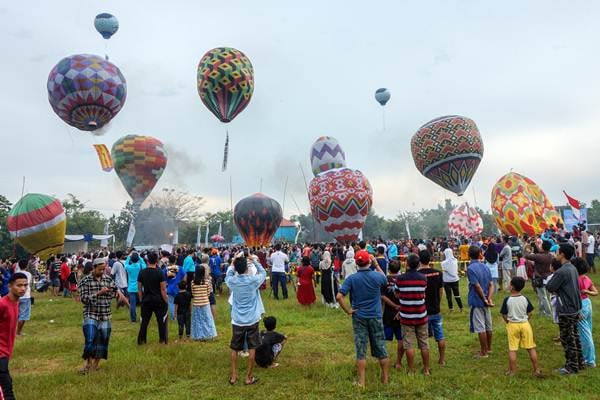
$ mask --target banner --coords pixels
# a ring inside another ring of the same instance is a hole
[[[112,158],[109,151],[106,146],[107,145],[101,144],[94,144],[93,146],[96,151],[102,168],[104,172],[109,172],[113,170],[113,163]]]
[[[134,221],[132,220],[130,224],[129,229],[126,240],[127,247],[131,247],[133,243],[134,238],[136,233],[136,230],[134,225]]]
[[[563,217],[565,229],[568,231],[572,231],[572,228],[580,223],[580,221],[587,221],[587,208],[579,208],[580,219],[576,216],[572,209],[565,209],[563,212]]]
[[[103,233],[104,235],[108,235],[109,231],[109,221],[107,220],[105,225],[104,228]],[[101,239],[100,246],[103,247],[107,247],[108,245],[108,239],[103,239],[102,241]]]

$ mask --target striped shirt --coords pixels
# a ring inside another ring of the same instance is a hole
[[[425,292],[427,285],[427,277],[423,274],[419,272],[410,270],[396,278],[396,285],[399,291],[400,315],[400,321],[402,325],[421,325],[428,322],[426,305],[425,300]]]
[[[212,287],[210,279],[205,279],[205,284],[195,285],[192,280],[191,288],[192,298],[193,296],[192,305],[195,306],[205,306],[210,304],[209,300],[209,296],[212,291]]]

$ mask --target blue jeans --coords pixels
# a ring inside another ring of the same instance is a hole
[[[285,272],[272,272],[271,276],[273,293],[275,299],[278,299],[278,287],[281,283],[283,296],[284,300],[288,298],[287,285],[287,280]]]
[[[175,296],[169,295],[168,296],[168,308],[169,316],[171,320],[175,320],[175,307],[174,302]]]
[[[129,295],[130,308],[130,321],[135,323],[137,319],[136,308],[138,300],[137,292],[131,292],[127,294]]]

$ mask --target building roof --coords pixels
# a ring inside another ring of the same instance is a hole
[[[292,222],[289,220],[283,217],[280,226],[281,227],[292,227],[296,228],[296,225]]]

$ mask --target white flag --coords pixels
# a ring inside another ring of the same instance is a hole
[[[104,235],[108,235],[109,233],[109,221],[107,220],[105,225],[104,228],[103,233]],[[102,239],[100,243],[100,246],[103,247],[107,247],[108,245],[108,239]]]
[[[205,236],[205,247],[208,247],[209,237],[209,224],[207,223],[206,231]]]
[[[358,235],[358,240],[361,241],[363,240],[363,233],[362,229],[361,229]]]
[[[218,235],[221,236],[222,236],[222,226],[221,222],[219,222]]]
[[[197,229],[197,233],[196,246],[199,247],[200,247],[201,243],[201,224],[199,224]]]
[[[134,221],[133,218],[130,224],[129,229],[126,240],[127,247],[131,247],[136,233],[136,229],[134,225]]]
[[[178,236],[178,227],[176,227],[174,232],[172,240],[172,244],[174,245],[178,243],[179,243]]]
[[[408,239],[411,240],[411,235],[410,230],[409,223],[408,219],[405,219],[405,226],[406,232],[408,236]]]

